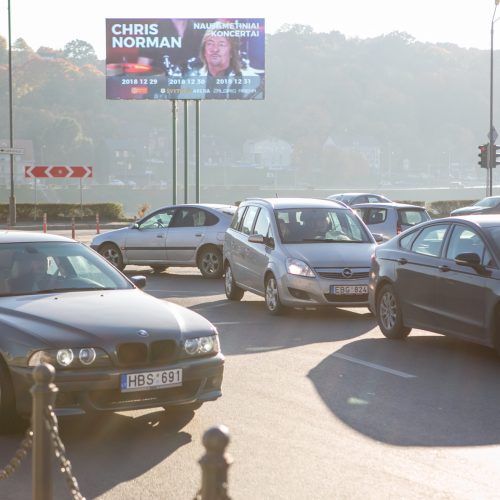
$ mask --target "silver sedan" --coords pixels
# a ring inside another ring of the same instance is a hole
[[[222,261],[222,248],[225,232],[237,207],[219,204],[187,204],[167,206],[155,210],[130,226],[98,235],[91,241],[91,247],[122,271],[126,265],[147,265],[152,267],[155,272],[163,272],[168,266],[185,267],[197,267],[205,278],[220,278],[223,272]]]

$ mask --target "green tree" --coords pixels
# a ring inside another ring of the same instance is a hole
[[[69,60],[80,66],[88,64],[95,64],[98,60],[94,49],[92,45],[87,42],[77,39],[68,42],[64,47],[63,52],[64,57]]]

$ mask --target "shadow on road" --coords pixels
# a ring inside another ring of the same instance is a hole
[[[310,372],[309,376],[321,397],[334,415],[359,432],[379,441],[400,446],[463,446],[493,444],[500,444],[500,400],[498,396],[498,381],[500,377],[500,362],[494,350],[480,346],[436,335],[411,336],[405,341],[392,341],[385,339],[371,339],[354,341],[328,357]],[[383,371],[384,366],[401,373]],[[367,367],[366,362],[376,365]]]

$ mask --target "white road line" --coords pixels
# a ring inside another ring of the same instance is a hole
[[[339,358],[359,364],[366,366],[404,378],[417,378],[417,376],[396,370],[391,369],[383,366],[365,361],[345,355],[338,353],[334,353],[333,356]]]

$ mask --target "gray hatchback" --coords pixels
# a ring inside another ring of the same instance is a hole
[[[280,198],[266,199],[255,198],[246,200],[240,205],[225,236],[224,251],[225,291],[228,300],[240,300],[246,290],[265,297],[266,306],[270,313],[279,314],[289,307],[301,308],[323,306],[367,306],[370,258],[376,246],[375,240],[363,222],[350,208],[339,202],[321,199]]]

